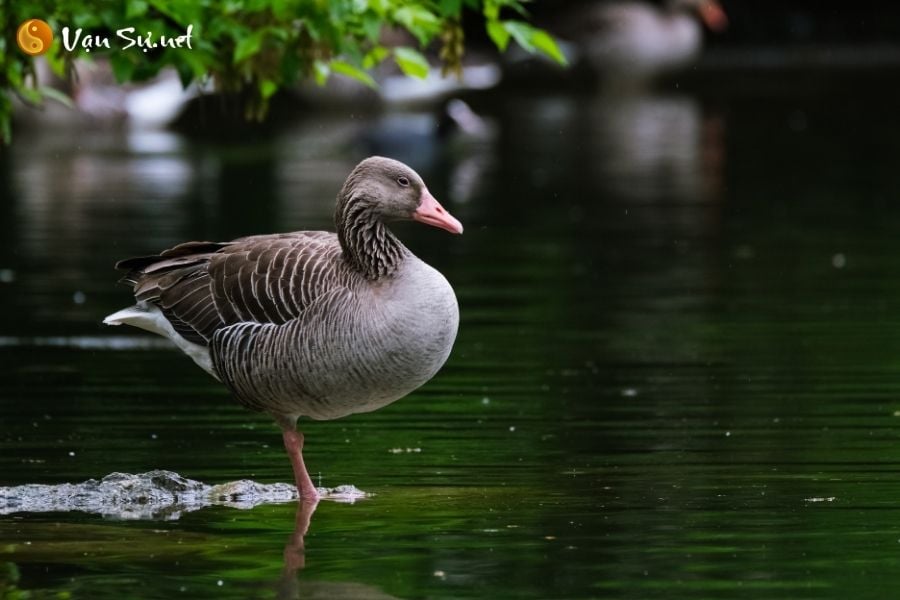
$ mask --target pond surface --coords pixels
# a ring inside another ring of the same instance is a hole
[[[71,483],[163,468],[208,485],[251,479],[263,483],[292,481],[277,429],[264,415],[246,411],[189,360],[147,333],[102,327],[101,318],[131,301],[111,265],[120,258],[153,252],[188,239],[222,240],[260,232],[330,228],[334,195],[356,160],[381,147],[415,164],[433,192],[467,227],[462,237],[411,225],[397,228],[407,245],[446,275],[458,292],[462,321],[456,347],[446,367],[426,386],[383,410],[332,422],[304,423],[307,465],[320,486],[351,484],[371,495],[352,503],[321,501],[312,515],[288,501],[241,508],[218,506],[138,520],[81,512],[16,512],[0,516],[0,598],[28,590],[33,598],[883,598],[900,588],[900,182],[896,100],[875,85],[832,93],[686,95],[673,92],[627,99],[582,95],[498,94],[473,104],[492,124],[490,135],[438,145],[421,132],[422,115],[393,115],[381,122],[338,114],[302,121],[276,137],[239,146],[202,145],[165,133],[125,133],[98,129],[25,132],[0,161],[0,486]],[[409,134],[378,139],[385,121]]]

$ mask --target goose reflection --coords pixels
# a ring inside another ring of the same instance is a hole
[[[294,528],[284,548],[284,569],[282,573],[282,578],[295,576],[298,570],[305,568],[305,536],[309,529],[312,517],[318,505],[319,499],[308,501],[298,500]]]
[[[311,501],[298,500],[294,528],[284,548],[284,564],[281,576],[277,584],[276,595],[277,600],[314,599],[331,600],[335,598],[365,600],[396,600],[396,597],[385,593],[374,586],[355,582],[342,582],[311,580],[304,579],[300,573],[306,566],[306,554],[305,537],[310,527],[312,518],[319,503],[319,499]]]
[[[595,98],[588,110],[587,120],[590,125],[591,144],[597,185],[619,197],[640,201],[665,199],[698,202],[708,201],[717,195],[720,185],[719,176],[723,151],[721,120],[714,115],[704,115],[695,99],[687,96],[673,95],[601,96]]]
[[[511,180],[526,173],[525,186],[546,189],[588,204],[611,202],[638,204],[713,203],[721,198],[725,153],[725,129],[722,117],[702,107],[694,97],[675,94],[597,94],[576,99],[554,96],[532,99],[507,118],[516,124],[504,126],[504,149],[511,153],[517,149],[527,148],[519,153]],[[577,184],[570,184],[568,174],[573,169],[585,175]]]

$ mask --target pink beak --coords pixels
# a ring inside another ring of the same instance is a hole
[[[458,220],[448,213],[430,193],[427,189],[423,189],[418,209],[412,215],[413,219],[420,222],[446,230],[452,233],[459,234],[463,233],[463,226]]]

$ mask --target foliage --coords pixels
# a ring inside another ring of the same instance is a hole
[[[432,67],[421,51],[436,46],[444,72],[459,72],[464,48],[464,37],[461,22],[464,11],[477,11],[483,16],[488,35],[502,52],[511,39],[530,52],[544,53],[562,64],[565,60],[549,34],[528,24],[522,0],[225,0],[115,0],[96,3],[83,0],[40,1],[0,3],[0,25],[6,33],[0,44],[0,126],[3,139],[9,142],[12,94],[33,105],[54,93],[36,86],[33,59],[16,49],[15,34],[17,26],[28,18],[40,18],[50,23],[56,37],[46,58],[57,75],[71,76],[73,59],[107,55],[119,83],[145,81],[166,67],[175,67],[185,87],[192,82],[212,82],[219,91],[243,94],[247,99],[246,117],[259,120],[265,116],[268,100],[275,92],[308,78],[323,84],[333,73],[350,77],[372,87],[376,84],[368,71],[386,60],[393,60],[406,76],[425,77]],[[116,37],[117,29],[134,26],[136,35],[146,32],[173,38],[183,35],[192,24],[191,50],[171,48],[121,50],[125,41]],[[68,25],[71,40],[79,27],[86,34],[109,36],[112,48],[66,50],[61,43],[61,30]],[[415,43],[400,45],[387,44],[385,33],[392,29],[404,30]]]

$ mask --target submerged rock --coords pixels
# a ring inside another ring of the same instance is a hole
[[[284,483],[266,484],[244,480],[215,485],[208,485],[167,470],[155,470],[140,474],[112,473],[99,480],[91,479],[81,483],[52,485],[34,484],[0,488],[0,514],[80,511],[120,519],[178,519],[182,514],[210,506],[219,505],[247,510],[261,504],[290,502],[297,499],[296,486]],[[351,485],[343,485],[335,488],[319,488],[321,499],[352,503],[370,495]]]

